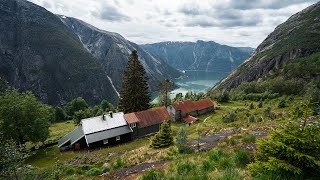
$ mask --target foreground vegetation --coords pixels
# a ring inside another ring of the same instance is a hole
[[[180,151],[178,146],[179,142],[175,142],[174,145],[165,148],[155,149],[150,147],[150,142],[149,138],[142,138],[126,144],[114,147],[92,150],[89,151],[85,150],[78,152],[65,152],[61,153],[56,146],[43,149],[33,152],[26,160],[18,172],[19,179],[35,179],[33,178],[51,179],[59,177],[61,179],[99,179],[98,175],[104,174],[107,179],[113,174],[126,168],[133,168],[139,164],[158,162],[163,162],[162,166],[147,170],[145,173],[137,172],[133,178],[148,179],[186,179],[237,179],[250,178],[258,175],[246,167],[255,160],[254,150],[256,147],[255,143],[257,139],[266,138],[266,136],[260,136],[259,133],[266,134],[291,121],[295,116],[293,113],[297,104],[303,99],[296,97],[288,101],[288,97],[280,97],[282,98],[260,101],[232,101],[219,104],[219,109],[214,112],[201,116],[199,123],[189,126],[179,123],[171,123],[172,136],[175,141],[182,126],[186,131],[188,140],[196,140],[200,137],[207,137],[223,131],[230,130],[235,133],[216,145],[212,150],[196,152],[196,148],[189,146],[194,150],[190,151]],[[72,121],[55,123],[50,126],[50,138],[54,139],[61,136],[74,127]],[[286,100],[286,107],[279,106],[283,100]],[[319,163],[319,160],[314,161]]]

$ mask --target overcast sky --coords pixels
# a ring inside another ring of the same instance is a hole
[[[163,41],[194,41],[199,40],[214,41],[223,44],[234,46],[246,46],[255,47],[261,43],[274,28],[292,15],[298,12],[317,1],[311,0],[197,0],[94,0],[29,0],[43,7],[54,13],[77,18],[87,22],[101,29],[119,33],[129,40],[139,44],[146,43],[151,43]]]

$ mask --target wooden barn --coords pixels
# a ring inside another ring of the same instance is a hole
[[[143,111],[136,112],[125,114],[124,117],[127,122],[132,129],[133,131],[132,133],[133,137],[141,137],[150,135],[156,133],[160,130],[161,123],[165,120],[170,120],[170,116],[165,107],[157,107],[159,108],[154,108]]]
[[[190,100],[189,100],[178,102],[168,106],[167,109],[168,112],[171,118],[171,120],[176,121],[185,121],[187,117],[189,123],[190,119],[189,115],[190,116],[194,117],[200,115],[210,112],[214,111],[214,104],[211,100],[207,99],[203,99],[203,100],[196,101],[194,102]]]
[[[104,146],[109,146],[123,143],[131,140],[132,138],[131,134],[132,130],[128,125],[124,117],[123,111],[118,113],[109,113],[108,115],[104,115],[85,119],[82,119],[80,125],[76,129],[60,139],[58,142],[58,146],[62,151],[65,150],[72,149],[76,150],[88,147],[93,148]]]
[[[215,107],[214,102],[208,99],[204,99],[202,100],[201,100],[193,102],[194,105],[197,111],[198,116],[199,115],[206,114],[206,113],[214,111]]]
[[[181,121],[186,117],[189,115],[193,116],[197,116],[197,111],[194,106],[193,101],[189,100],[184,101],[178,102],[168,106],[167,109],[168,112],[170,116],[172,121]]]

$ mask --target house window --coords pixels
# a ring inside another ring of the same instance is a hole
[[[133,124],[130,124],[131,129],[132,128],[136,127],[136,123],[131,123]]]
[[[108,139],[104,139],[103,142],[103,144],[108,144]]]
[[[119,141],[120,140],[120,136],[116,136],[116,141]]]

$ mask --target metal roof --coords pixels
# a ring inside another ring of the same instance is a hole
[[[84,137],[84,134],[81,126],[78,126],[77,128],[72,131],[68,134],[58,140],[58,147],[61,147],[62,146],[68,142],[70,142],[71,146],[73,144],[83,137]]]
[[[133,132],[132,131],[127,125],[125,126],[119,127],[112,129],[105,130],[100,132],[98,132],[91,134],[86,135],[87,143],[91,143],[103,140],[105,139],[114,137],[129,133]]]
[[[127,125],[127,123],[125,119],[124,118],[124,114],[123,112],[119,112],[117,113],[113,113],[113,117],[111,119],[110,114],[104,115],[105,119],[103,119],[103,116],[99,116],[85,119],[81,120],[81,122],[84,134],[88,134],[95,133],[97,132],[115,128]]]

